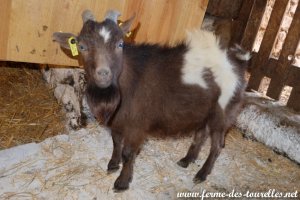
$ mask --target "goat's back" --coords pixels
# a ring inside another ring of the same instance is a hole
[[[166,135],[170,136],[176,134],[184,134],[203,127],[208,116],[216,104],[220,92],[218,87],[214,81],[214,77],[209,69],[204,73],[203,77],[209,86],[207,89],[202,88],[197,85],[187,85],[182,82],[182,68],[184,64],[184,56],[189,49],[184,43],[173,48],[169,47],[162,47],[155,45],[129,45],[124,48],[124,69],[120,76],[120,87],[122,99],[119,109],[113,121],[113,125],[118,126],[129,126],[138,128],[142,128],[147,132],[162,136]]]

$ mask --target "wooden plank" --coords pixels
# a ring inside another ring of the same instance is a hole
[[[267,5],[267,0],[256,0],[253,6],[252,12],[244,32],[243,37],[240,43],[246,49],[250,51],[252,51],[253,45],[255,41],[256,36],[259,30],[260,25]]]
[[[265,75],[266,67],[268,63],[270,54],[279,29],[281,24],[282,19],[285,12],[286,7],[289,1],[290,0],[281,0],[275,2],[267,28],[263,38],[261,46],[258,53],[257,59],[253,59],[251,67],[252,69],[251,77],[250,77],[248,85],[248,89],[252,89],[257,90],[264,75]]]
[[[289,60],[288,57],[290,55],[295,55],[295,54],[298,44],[300,36],[300,6],[298,6],[294,15],[293,20],[290,27],[286,38],[279,58],[275,67],[269,69],[272,69],[271,74],[271,82],[268,89],[267,96],[269,96],[274,99],[278,100],[282,89],[283,88],[287,78],[287,72],[293,61],[293,59]],[[299,76],[300,78],[300,73]]]
[[[299,112],[300,112],[300,101],[299,103],[300,95],[300,88],[298,85],[297,87],[293,87],[291,94],[287,103],[287,107],[291,108],[296,111]]]
[[[49,48],[48,50],[47,45],[51,39],[51,27],[49,30],[50,24],[50,16],[52,16],[54,1],[49,1],[45,2],[41,1],[31,1],[33,0],[25,1],[19,0],[11,1],[11,16],[8,20],[10,21],[10,27],[8,43],[7,52],[7,60],[20,61],[26,61],[37,60],[38,62],[45,63],[49,53]],[[64,55],[58,58],[63,59]],[[61,18],[60,21],[64,21]]]
[[[136,12],[137,18],[136,23],[140,21],[140,28],[135,39],[136,42],[148,42],[153,43],[158,42],[162,44],[168,43],[170,44],[174,44],[184,39],[186,30],[191,30],[197,27],[200,27],[202,20],[204,16],[208,0],[188,0],[190,1],[179,0],[173,1],[149,0],[132,1],[134,0],[128,2],[125,9],[125,13],[131,13]]]
[[[292,87],[299,87],[300,85],[300,68],[296,66],[291,65],[291,66],[288,67],[289,71],[288,69],[286,81],[285,84]]]
[[[233,31],[234,33],[230,42],[230,44],[232,44],[236,43],[240,44],[243,36],[245,34],[245,30],[249,19],[251,14],[252,9],[255,2],[255,0],[245,0],[242,5],[239,15],[237,19],[233,21]]]
[[[231,1],[225,0],[210,0],[207,9],[207,13],[208,13],[214,16],[225,18],[237,18],[242,5],[244,0],[229,0]]]
[[[10,0],[3,0],[1,1],[0,12],[0,20],[3,19],[1,22],[0,29],[0,60],[5,60],[7,56],[7,48],[9,29],[9,25],[10,11],[11,10],[10,7],[11,5]]]
[[[287,72],[285,85],[291,86],[293,88],[288,101],[287,106],[288,107],[293,109],[294,110],[299,112],[300,110],[300,101],[299,103],[300,97],[300,68],[296,66],[291,65],[287,68],[288,70],[288,72]]]
[[[185,37],[186,30],[190,30],[200,27],[207,6],[208,0],[144,0],[62,0],[41,1],[39,0],[1,0],[0,13],[0,42],[1,46],[0,55],[0,59],[15,61],[19,61],[37,63],[46,63],[56,65],[60,65],[79,66],[78,59],[69,57],[60,49],[58,45],[52,42],[52,33],[58,31],[78,33],[82,25],[81,16],[82,11],[86,9],[91,9],[95,14],[97,19],[101,20],[108,9],[116,9],[122,12],[121,20],[128,19],[135,11],[137,14],[135,21],[135,25],[140,22],[141,26],[136,36],[136,42],[151,42],[168,43],[173,44],[181,40]]]
[[[79,62],[76,58],[69,56],[62,51],[57,44],[52,42],[52,33],[58,31],[78,33],[82,25],[81,12],[87,8],[91,8],[94,12],[97,18],[102,18],[107,8],[112,8],[122,10],[122,3],[118,0],[107,0],[97,1],[87,0],[85,1],[81,0],[73,1],[67,0],[63,1],[55,0],[49,1],[27,0],[15,0],[11,2],[11,16],[9,19],[10,28],[8,42],[6,60],[39,63],[44,63],[60,65],[78,66]]]
[[[299,112],[300,112],[300,77],[300,68],[292,65],[288,67],[288,69],[286,81],[286,85],[288,85],[292,87],[293,88],[288,101],[287,103],[287,107],[291,108],[296,111]]]

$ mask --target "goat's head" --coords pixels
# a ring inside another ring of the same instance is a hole
[[[54,40],[60,44],[62,48],[70,49],[70,42],[72,43],[71,46],[75,46],[81,54],[86,73],[87,83],[88,81],[87,94],[94,96],[87,99],[91,103],[90,107],[92,112],[101,123],[107,124],[114,113],[120,101],[120,94],[118,86],[118,78],[121,72],[122,68],[123,37],[127,33],[134,18],[134,16],[120,25],[117,24],[117,19],[120,14],[116,11],[108,11],[103,22],[96,22],[95,18],[91,11],[87,10],[82,13],[83,25],[79,35],[77,36],[71,33],[65,33],[57,32],[53,34]]]
[[[117,19],[120,14],[119,12],[110,10],[106,14],[104,21],[100,22],[96,22],[95,18],[91,11],[87,10],[82,13],[83,26],[78,37],[71,33],[65,33],[57,32],[53,34],[54,40],[60,44],[62,48],[70,49],[69,42],[69,38],[73,37],[74,38],[72,42],[77,45],[77,47],[83,58],[83,62],[87,76],[87,81],[101,88],[106,88],[113,84],[117,85],[117,80],[122,68],[122,59],[123,39],[124,35],[128,32],[131,24],[134,18],[134,16],[120,25],[117,24]]]

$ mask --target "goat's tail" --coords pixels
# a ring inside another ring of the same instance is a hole
[[[249,60],[251,59],[251,55],[249,51],[247,51],[239,45],[237,44],[233,45],[235,46],[229,48],[228,52],[230,59],[237,63],[242,67],[246,69],[249,65]]]

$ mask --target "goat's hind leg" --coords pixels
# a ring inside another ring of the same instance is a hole
[[[208,136],[208,130],[205,129],[207,128],[204,128],[199,131],[195,132],[193,141],[185,157],[184,157],[176,163],[180,166],[184,168],[187,168],[190,163],[194,162],[197,158],[200,151]]]
[[[202,167],[198,172],[194,178],[194,182],[197,183],[199,183],[205,181],[207,177],[211,172],[215,162],[217,159],[222,149],[222,141],[218,138],[215,137],[217,136],[212,136],[211,144],[210,153],[207,159]],[[217,134],[216,132],[215,134]]]
[[[108,165],[107,169],[109,173],[116,171],[119,169],[119,165],[121,161],[122,150],[123,136],[123,135],[118,132],[112,130],[113,149],[112,157],[111,158],[108,164]]]
[[[199,183],[205,181],[207,177],[211,172],[215,162],[217,159],[222,149],[224,144],[225,130],[225,125],[224,121],[223,112],[221,111],[215,113],[211,121],[210,120],[209,125],[211,140],[211,146],[209,155],[207,159],[202,167],[198,172],[194,178],[194,183]]]

